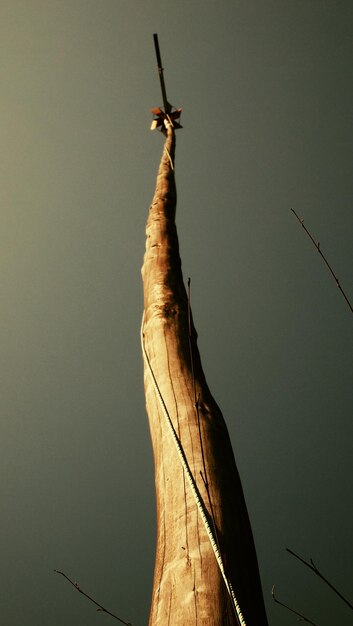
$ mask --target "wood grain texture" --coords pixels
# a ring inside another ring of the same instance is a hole
[[[149,212],[146,231],[146,249],[142,271],[144,294],[143,341],[150,365],[186,458],[211,525],[215,528],[227,576],[233,587],[246,622],[247,626],[266,626],[267,623],[253,539],[241,485],[224,419],[208,388],[202,368],[197,345],[197,336],[191,317],[191,335],[189,339],[188,300],[183,280],[175,220],[176,196],[174,169],[175,136],[173,128],[169,127],[158,172],[155,193]],[[149,369],[145,362],[144,374],[146,402],[154,455],[157,511],[157,542],[150,626],[228,626],[238,624],[233,605],[220,571],[211,544],[181,463]]]

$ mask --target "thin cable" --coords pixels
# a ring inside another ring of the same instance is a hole
[[[167,119],[164,120],[164,124],[167,130],[168,130],[168,126],[172,126],[170,127],[174,128],[172,121],[169,115],[167,113],[166,116]],[[170,165],[172,170],[174,171],[174,164],[171,156],[165,144],[164,149],[166,152],[169,159]]]
[[[239,626],[247,626],[231,584],[226,575],[222,558],[213,533],[208,521],[204,507],[199,497],[198,490],[191,472],[184,452],[180,441],[175,430],[167,408],[161,393],[146,351],[144,339],[144,321],[145,317],[143,313],[141,328],[141,343],[143,355],[155,390],[168,426],[176,447],[178,455],[181,461],[184,470],[189,482],[196,504],[203,522],[224,581],[228,592],[235,606],[236,616]]]

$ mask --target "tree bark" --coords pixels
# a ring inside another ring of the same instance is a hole
[[[144,376],[146,403],[154,455],[157,514],[157,542],[150,626],[228,626],[232,625],[263,626],[267,624],[255,549],[244,497],[227,429],[220,410],[210,393],[202,368],[187,294],[183,281],[175,221],[176,193],[174,170],[175,137],[173,128],[169,126],[158,173],[155,193],[149,213],[146,231],[146,249],[142,271],[144,291],[144,311],[141,336],[144,359]],[[224,577],[215,555],[219,549],[225,573]],[[238,607],[237,612],[230,591],[234,591]],[[217,546],[212,548],[212,537]],[[206,525],[211,529],[211,538]]]

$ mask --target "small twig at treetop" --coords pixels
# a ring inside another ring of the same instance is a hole
[[[290,549],[286,548],[287,552],[296,558],[310,569],[334,591],[340,598],[344,602],[349,606],[349,608],[353,610],[353,605],[333,586],[322,574],[314,563],[312,559],[308,562]]]
[[[313,622],[303,615],[277,599],[275,595],[275,585],[273,585],[272,590],[272,597],[275,603],[277,603],[285,608],[294,614],[299,617],[298,621],[303,621],[314,626],[319,626]]]
[[[116,619],[126,626],[132,626],[131,622],[127,622],[117,616],[105,608],[101,605],[89,595],[82,590],[77,582],[72,581],[64,572],[54,569],[54,572],[62,575],[77,591],[83,595],[98,607],[97,611],[100,611],[106,613],[112,617]]]
[[[352,313],[353,313],[353,307],[349,300],[340,283],[334,271],[324,255],[321,250],[320,242],[316,242],[309,231],[304,224],[304,219],[301,219],[293,208],[290,209],[294,214],[298,220],[308,236],[312,242],[322,258],[331,274],[335,280],[336,284],[345,300]]]

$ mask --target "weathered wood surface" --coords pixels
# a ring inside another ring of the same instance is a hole
[[[146,249],[142,271],[144,290],[144,315],[142,327],[142,341],[145,353],[144,368],[146,402],[154,455],[157,510],[157,542],[150,626],[231,626],[239,622],[187,479],[156,390],[157,385],[166,406],[211,524],[215,523],[220,550],[225,564],[226,574],[234,590],[247,626],[267,626],[266,618],[253,539],[241,485],[224,419],[208,388],[202,368],[196,342],[197,336],[191,318],[191,339],[189,340],[189,311],[187,295],[183,281],[175,221],[176,193],[173,165],[175,146],[174,130],[169,127],[157,178],[155,193],[149,213],[146,231]],[[155,378],[154,384],[151,369]]]

